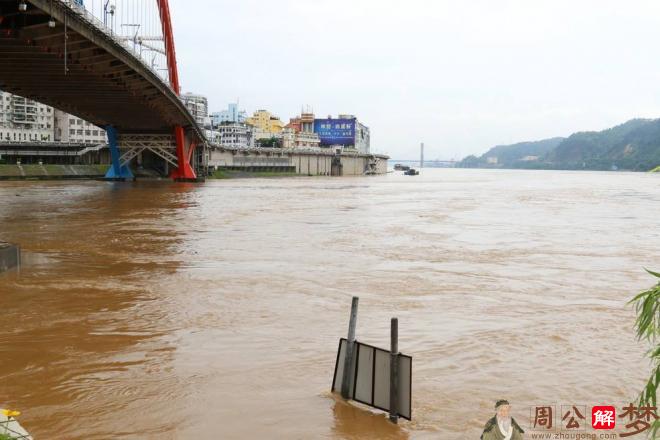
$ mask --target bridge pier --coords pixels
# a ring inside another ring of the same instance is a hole
[[[197,162],[196,149],[204,146],[198,147],[194,135],[186,135],[182,128],[180,133],[175,132],[176,137],[171,134],[145,133],[123,133],[119,135],[115,127],[108,127],[109,146],[111,151],[112,164],[106,175],[107,180],[118,180],[135,179],[130,167],[131,162],[136,159],[139,161],[143,153],[148,152],[164,161],[164,175],[178,182],[198,182],[204,180],[204,172],[200,172],[201,179],[197,174],[194,164]]]
[[[134,180],[134,176],[128,165],[121,165],[121,154],[119,150],[117,130],[112,126],[106,126],[105,129],[107,134],[112,163],[105,176],[105,180],[120,181],[124,181],[128,179]]]
[[[198,181],[197,176],[191,165],[192,156],[196,147],[194,142],[186,138],[184,128],[180,126],[176,126],[174,130],[176,145],[176,150],[178,166],[175,170],[173,170],[170,177],[176,181],[181,182],[194,182]]]

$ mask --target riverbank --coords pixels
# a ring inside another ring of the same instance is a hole
[[[6,165],[0,165],[0,180],[48,180],[71,179],[95,179],[102,178],[107,171],[108,165],[63,165],[47,164],[41,165],[37,164],[21,165]]]
[[[249,171],[227,170],[215,170],[209,177],[209,179],[228,179],[251,178],[270,178],[293,177],[302,177],[303,175],[293,172],[256,171]]]

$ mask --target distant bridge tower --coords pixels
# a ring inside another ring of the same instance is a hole
[[[424,143],[421,143],[420,152],[420,168],[423,168],[424,166]]]

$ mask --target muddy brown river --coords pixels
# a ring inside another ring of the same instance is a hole
[[[213,180],[204,184],[73,182],[0,182],[0,240],[21,244],[25,257],[21,270],[0,274],[0,406],[23,411],[19,421],[39,439],[477,439],[496,399],[508,399],[518,423],[528,428],[531,406],[611,403],[618,407],[636,398],[649,371],[645,344],[637,342],[633,330],[634,312],[625,302],[655,281],[642,269],[660,269],[660,175],[636,173],[458,170],[425,170],[417,178],[396,174],[374,177]],[[413,356],[413,421],[392,426],[382,413],[342,402],[330,392],[338,339],[346,333],[352,295],[360,296],[357,336],[363,342],[388,348],[390,317],[399,317],[400,351]]]

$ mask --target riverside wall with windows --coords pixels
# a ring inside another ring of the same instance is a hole
[[[225,169],[253,171],[286,171],[304,175],[353,176],[362,175],[383,174],[387,173],[387,156],[375,154],[366,154],[355,152],[342,152],[338,153],[331,150],[303,149],[260,148],[248,149],[231,149],[212,147],[207,150],[207,162],[210,170]]]

